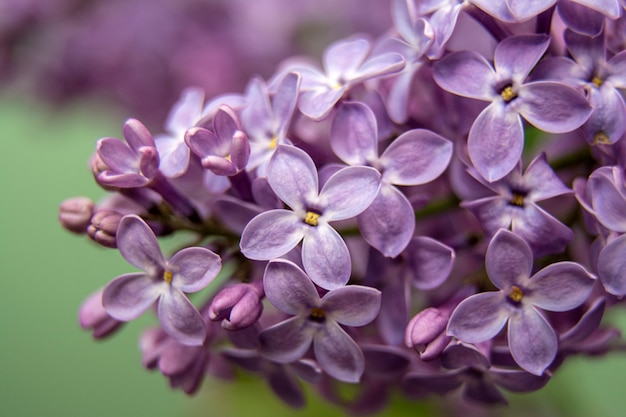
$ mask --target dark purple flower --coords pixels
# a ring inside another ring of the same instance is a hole
[[[117,277],[106,286],[103,293],[102,302],[106,310],[113,318],[123,321],[129,321],[138,318],[158,300],[157,313],[162,326],[166,333],[180,343],[187,345],[201,345],[205,337],[205,326],[202,318],[196,309],[187,298],[185,293],[199,291],[208,285],[221,269],[221,261],[219,256],[207,249],[198,247],[183,249],[172,256],[168,262],[164,259],[155,235],[144,221],[136,215],[129,215],[122,219],[117,234],[117,245],[123,257],[134,266],[144,271],[140,273],[130,273]]]
[[[540,310],[557,311],[568,311],[585,302],[590,295],[594,282],[593,276],[578,264],[571,262],[559,262],[548,266],[531,276],[533,260],[531,249],[524,240],[511,232],[501,229],[492,239],[486,252],[486,266],[490,281],[501,291],[480,293],[469,297],[460,303],[453,312],[448,327],[448,334],[468,343],[476,343],[486,341],[496,336],[508,322],[508,342],[511,353],[517,364],[527,371],[536,375],[541,375],[554,359],[558,349],[557,337],[552,327]]]
[[[362,351],[355,342],[340,325],[355,327],[366,325],[375,319],[380,309],[380,292],[374,288],[352,285],[331,290],[321,298],[309,277],[295,264],[286,260],[274,260],[268,264],[264,277],[264,285],[267,298],[277,308],[293,317],[263,330],[261,334],[261,351],[264,356],[280,363],[289,363],[301,358],[309,349],[312,343],[315,357],[321,368],[327,373],[338,380],[354,383],[358,382],[364,370],[364,360]]]
[[[352,218],[367,208],[375,198],[380,186],[380,175],[375,169],[368,167],[346,167],[332,175],[319,192],[317,170],[311,158],[304,151],[292,146],[282,145],[275,151],[268,168],[268,180],[272,188],[279,198],[289,206],[291,210],[281,209],[269,210],[253,218],[243,231],[240,244],[242,253],[248,258],[258,260],[268,260],[282,256],[298,245],[302,240],[302,260],[305,269],[314,282],[324,288],[329,289],[341,287],[348,281],[351,269],[349,252],[342,238],[328,222]]]
[[[574,130],[583,124],[591,112],[591,108],[583,96],[563,83],[548,81],[524,82],[527,76],[545,52],[551,39],[543,35],[524,35],[506,38],[496,47],[493,67],[484,57],[473,51],[462,51],[450,54],[436,63],[434,67],[434,79],[443,89],[459,95],[492,102],[479,115],[469,132],[468,145],[469,156],[477,170],[488,182],[498,180],[514,169],[521,157],[524,144],[523,118],[540,129],[552,133],[561,133]]]

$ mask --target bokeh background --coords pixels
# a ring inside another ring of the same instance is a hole
[[[110,339],[96,342],[77,326],[77,308],[86,297],[116,276],[132,270],[119,254],[64,231],[57,223],[58,204],[68,197],[84,195],[96,200],[106,195],[94,183],[87,164],[98,137],[120,136],[122,123],[128,116],[138,117],[157,132],[166,113],[184,85],[201,85],[212,95],[227,91],[242,91],[250,74],[258,73],[267,77],[281,58],[297,51],[317,55],[329,41],[356,31],[382,32],[389,24],[386,2],[373,0],[335,2],[323,0],[290,1],[130,0],[85,1],[75,0],[0,0],[0,238],[0,417],[129,416],[260,416],[341,416],[340,410],[323,403],[315,392],[308,391],[309,409],[293,411],[278,401],[264,383],[244,374],[235,381],[207,380],[193,399],[170,389],[162,375],[144,370],[139,361],[138,334],[154,320],[149,315],[129,325]],[[489,413],[504,416],[622,417],[626,406],[626,354],[614,353],[606,358],[571,358],[542,391],[525,395],[510,395],[511,405]],[[446,415],[446,399],[414,404],[398,398],[384,415],[412,417]],[[626,330],[626,314],[617,310],[606,319]],[[245,30],[242,22],[256,22]],[[487,412],[476,408],[476,416]]]

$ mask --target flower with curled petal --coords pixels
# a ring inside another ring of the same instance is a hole
[[[350,254],[342,237],[328,222],[352,218],[364,211],[372,202],[377,195],[380,185],[380,174],[375,169],[363,166],[342,168],[330,177],[319,192],[318,189],[318,174],[313,161],[306,152],[293,146],[280,145],[276,150],[268,166],[268,181],[275,193],[291,210],[281,209],[268,210],[254,217],[243,230],[240,245],[242,253],[251,260],[268,260],[285,255],[302,241],[302,260],[305,270],[316,284],[326,289],[333,289],[346,285],[351,273]]]
[[[137,318],[158,301],[157,314],[162,327],[167,334],[181,344],[190,345],[202,345],[206,335],[204,322],[200,314],[184,293],[196,292],[207,286],[215,277],[221,269],[221,260],[219,256],[206,248],[195,247],[183,249],[172,256],[169,261],[165,261],[156,237],[148,225],[136,214],[123,217],[117,232],[117,244],[121,254],[128,262],[144,272],[124,274],[114,279],[105,287],[102,298],[102,304],[110,316],[121,321],[129,321]]]
[[[486,252],[486,267],[490,280],[500,291],[484,292],[470,296],[460,303],[452,313],[448,326],[448,334],[468,343],[477,343],[489,340],[497,335],[507,323],[509,349],[516,363],[525,370],[536,375],[541,375],[557,356],[558,342],[554,329],[540,310],[560,312],[572,310],[587,300],[591,293],[595,281],[593,276],[577,263],[564,261],[549,265],[531,276],[533,261],[531,249],[523,239],[509,231],[501,228],[492,239]]]
[[[316,288],[304,271],[291,261],[278,259],[270,262],[265,270],[264,283],[266,296],[275,307],[293,317],[263,330],[260,335],[261,345],[261,353],[268,358],[280,363],[289,363],[300,359],[308,350],[312,343],[315,357],[321,368],[332,377],[345,382],[358,382],[364,370],[364,356],[356,342],[344,331],[340,325],[355,327],[363,326],[373,321],[379,312],[381,295],[379,291],[370,287],[351,285],[329,291],[321,299]]]

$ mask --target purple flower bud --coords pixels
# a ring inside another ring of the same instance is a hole
[[[59,220],[62,226],[67,230],[74,233],[81,234],[86,233],[88,227],[94,211],[94,204],[92,200],[86,197],[73,197],[62,202],[59,208]]]
[[[437,338],[441,333],[445,331],[449,318],[449,314],[444,314],[437,308],[432,307],[424,309],[414,317],[409,323],[406,329],[405,338],[405,344],[409,347],[414,347],[418,352],[423,353],[427,345]]]
[[[116,233],[120,222],[123,216],[115,211],[104,210],[97,213],[91,218],[91,222],[87,228],[87,233],[90,238],[96,242],[106,247],[113,248],[117,248],[116,239]]]
[[[263,310],[262,300],[264,296],[264,292],[262,286],[262,281],[249,284],[243,283],[237,284],[224,288],[216,295],[211,304],[208,311],[208,315],[211,320],[216,321],[222,320],[222,327],[229,330],[238,330],[248,327],[257,322]]]
[[[80,307],[79,314],[79,322],[82,329],[94,331],[92,334],[95,339],[100,339],[109,336],[118,329],[123,322],[117,320],[108,315],[102,304],[102,291],[101,289],[87,298]]]

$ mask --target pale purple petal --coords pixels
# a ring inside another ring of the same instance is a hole
[[[563,133],[571,131],[581,126],[588,118],[592,110],[586,99],[575,90],[563,83],[548,81],[538,81],[525,84],[518,90],[518,98],[511,103],[523,118],[536,127],[549,133]]]
[[[201,346],[190,346],[177,343],[168,343],[167,347],[162,353],[159,359],[158,366],[163,375],[170,376],[179,374],[187,371],[194,365],[205,348]]]
[[[605,17],[604,15],[589,8],[581,4],[581,0],[574,1],[568,0],[560,0],[557,6],[557,10],[560,17],[567,27],[579,33],[589,36],[596,36],[601,32],[604,25]]]
[[[524,134],[522,122],[518,115],[502,102],[494,102],[482,111],[474,122],[470,131],[468,141],[468,150],[470,158],[476,169],[486,180],[491,182],[500,179],[514,169],[521,157],[524,143]]]
[[[184,90],[181,95],[180,99],[173,106],[168,115],[165,125],[166,130],[171,133],[183,131],[195,125],[200,120],[204,99],[204,93],[203,89],[191,87]]]
[[[282,363],[288,363],[299,359],[306,353],[310,346],[315,331],[310,324],[306,317],[295,316],[263,330],[259,336],[261,343],[261,354],[266,357],[274,361]]]
[[[507,290],[512,286],[524,282],[530,277],[533,264],[533,256],[530,247],[522,238],[507,230],[501,228],[492,239],[486,253],[486,267],[487,273],[491,281],[500,289]]]
[[[598,270],[598,274],[607,292],[620,297],[626,295],[626,255],[626,235],[621,235],[603,248],[599,254],[597,266]]]
[[[406,250],[407,266],[411,272],[412,283],[415,288],[423,290],[427,290],[435,288],[442,284],[448,277],[454,264],[455,258],[455,253],[453,249],[436,240],[429,237],[420,236],[414,238],[408,246]]]
[[[446,368],[451,369],[455,369],[471,367],[478,369],[486,369],[490,367],[490,363],[487,357],[484,356],[477,348],[472,345],[468,345],[460,343],[458,344],[452,344],[443,351],[441,357],[441,365]]]
[[[294,210],[305,209],[306,202],[316,198],[318,191],[318,180],[317,171],[313,161],[309,155],[304,151],[293,146],[280,145],[276,149],[270,161],[268,168],[268,180],[272,188],[279,198]]]
[[[343,95],[346,89],[344,86],[337,86],[336,88],[324,87],[319,87],[314,90],[302,91],[299,98],[298,103],[299,110],[306,116],[316,121],[324,118],[329,114],[333,107]]]
[[[276,134],[280,137],[285,137],[291,118],[296,107],[301,77],[296,73],[289,73],[282,80],[273,98],[272,106],[275,120],[276,119],[279,125]]]
[[[324,185],[319,196],[319,200],[324,207],[323,214],[327,221],[331,221],[347,219],[355,216],[364,211],[372,202],[376,198],[380,185],[380,173],[374,168],[362,166],[345,167],[332,175]]]
[[[596,171],[589,177],[588,186],[592,191],[591,195],[592,205],[596,213],[597,218],[600,223],[611,230],[616,231],[621,233],[626,232],[626,198],[622,192],[615,183],[608,168]],[[618,175],[623,175],[619,172]]]
[[[364,370],[364,357],[362,351],[354,341],[338,324],[333,321],[327,321],[322,329],[316,333],[313,339],[314,354],[321,368],[331,376],[343,382],[358,383]]]
[[[304,230],[306,225],[293,211],[280,209],[276,209],[261,213],[251,220],[245,228],[242,233],[240,244],[241,250],[244,255],[250,259],[261,260],[267,260],[281,256],[288,252],[296,246],[304,236]]]
[[[506,302],[506,295],[501,292],[485,292],[470,296],[461,302],[455,309],[450,318],[447,331],[448,335],[453,336],[465,342],[472,343],[482,342],[490,339],[496,336],[502,329],[506,323],[509,317]]]
[[[367,165],[368,163],[376,160],[378,156],[377,126],[374,114],[367,106],[359,102],[344,102],[338,109],[332,121],[330,137],[330,144],[333,151],[344,163],[351,165]]]
[[[351,82],[354,83],[370,79],[375,77],[392,73],[399,71],[404,67],[405,63],[404,59],[399,53],[386,53],[369,58],[355,73],[351,74]]]
[[[413,235],[415,228],[415,220],[414,211],[410,203],[401,191],[391,185],[383,184],[377,196],[369,207],[357,217],[358,226],[363,238],[369,244],[388,257],[396,257],[405,249]]]
[[[495,50],[494,61],[494,66],[498,75],[505,77],[514,77],[521,82],[529,73],[546,51],[550,42],[550,36],[543,35],[525,35],[509,37],[499,43]]]
[[[529,164],[524,174],[523,179],[524,185],[530,190],[529,197],[534,201],[542,201],[560,195],[572,193],[572,190],[566,186],[556,174],[552,168],[547,162],[545,154],[541,153]]]
[[[171,286],[165,291],[163,291],[159,299],[157,312],[160,323],[163,329],[167,334],[178,342],[185,345],[203,345],[206,334],[205,326],[201,315],[184,294],[179,290]]]
[[[295,264],[287,260],[277,259],[268,263],[264,275],[263,282],[266,296],[271,303],[277,308],[283,312],[292,315],[298,315],[307,316],[311,308],[318,307],[321,302],[319,296],[315,287],[307,275]]]
[[[205,248],[197,247],[188,247],[174,254],[168,263],[168,270],[174,273],[171,284],[175,287],[187,293],[191,293],[196,292],[206,287],[217,275],[221,268],[221,258],[213,252]]]
[[[526,204],[522,211],[512,210],[512,215],[511,230],[517,235],[523,238],[530,246],[533,252],[536,257],[562,252],[570,241],[574,238],[574,234],[572,230],[537,205],[533,204]]]
[[[446,169],[451,159],[453,150],[452,142],[428,130],[420,129],[414,129],[404,133],[390,144],[380,157],[380,163],[383,169],[383,181],[397,185],[421,185],[429,182],[440,176]]]
[[[355,72],[364,61],[370,49],[370,45],[369,41],[363,38],[359,38],[351,40],[344,40],[336,42],[330,45],[324,53],[323,60],[323,65],[329,78],[335,80],[337,80],[345,74],[351,74]]]
[[[586,301],[589,297],[595,281],[593,276],[580,265],[573,262],[558,262],[547,266],[534,275],[530,280],[527,287],[528,294],[524,296],[523,300],[545,310],[552,311],[566,311],[574,309]]]
[[[490,373],[491,377],[496,384],[512,392],[529,392],[538,390],[545,386],[550,379],[550,375],[545,373],[540,376],[534,375],[524,371],[511,369],[490,368]]]
[[[534,17],[546,10],[555,4],[557,0],[507,0],[506,3],[513,16],[519,21],[525,21]]]
[[[117,173],[138,173],[139,171],[137,154],[129,146],[119,139],[109,137],[98,140],[97,145],[97,152],[99,156],[106,165],[111,170]]]
[[[490,63],[483,57],[477,53],[472,51],[458,51],[450,54],[435,63],[433,73],[433,77],[437,84],[445,90],[462,96],[484,100],[492,100],[497,94],[494,89],[497,81],[495,72]]]
[[[138,215],[128,215],[121,219],[117,232],[116,239],[117,246],[122,256],[132,265],[146,272],[154,274],[161,272],[165,267],[165,261],[155,235],[148,225]]]
[[[500,196],[493,196],[471,201],[463,201],[460,206],[466,208],[472,212],[478,219],[482,228],[490,235],[494,234],[501,228],[509,228],[511,224],[511,219],[510,212],[511,208],[508,202]]]
[[[512,315],[509,320],[508,333],[508,340],[511,353],[516,363],[525,370],[535,375],[542,375],[546,369],[552,362],[556,356],[558,344],[556,334],[546,319],[532,307],[516,309],[516,314]]]
[[[117,320],[126,321],[134,320],[143,314],[147,309],[151,307],[168,285],[164,280],[158,281],[153,277],[142,273],[131,273],[122,275],[113,280],[105,287],[102,297],[102,303],[108,314]]]
[[[234,163],[226,158],[219,156],[211,155],[202,158],[202,166],[212,172],[216,175],[221,176],[232,176],[236,174],[238,170]]]
[[[146,127],[139,120],[130,118],[126,121],[123,127],[123,135],[130,148],[136,151],[142,147],[150,147],[154,148],[155,144],[152,136]]]
[[[608,139],[608,143],[613,143],[620,139],[626,131],[626,104],[622,95],[618,90],[605,83],[599,90],[591,89],[590,100],[593,110],[589,118],[583,126],[582,130],[587,141],[592,145],[596,140],[596,135],[600,134],[604,138]]]
[[[306,231],[302,246],[302,260],[305,270],[313,282],[325,289],[333,289],[344,286],[349,279],[351,272],[351,261],[349,252],[345,243],[339,233],[330,226],[326,224],[321,224],[314,227],[308,227]]]
[[[160,135],[155,137],[155,143],[160,159],[159,169],[166,177],[171,178],[177,177],[183,174],[188,168],[190,156],[190,150],[184,140],[183,135],[181,137],[177,137],[165,135]]]
[[[373,321],[377,316],[380,309],[381,301],[381,291],[370,287],[355,285],[349,285],[344,287],[338,288],[329,292],[323,297],[321,307],[326,313],[328,318],[334,320],[343,325],[356,327],[363,326]]]

